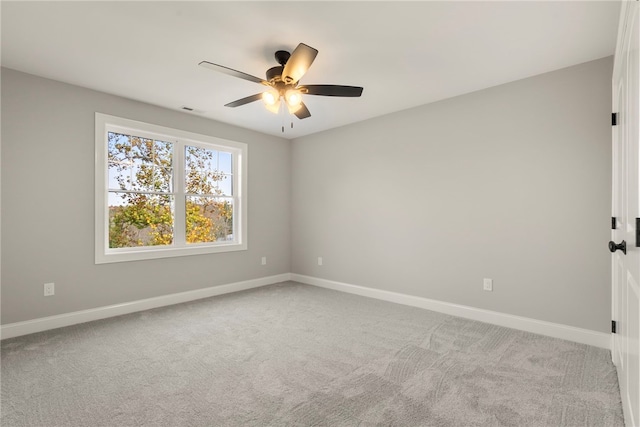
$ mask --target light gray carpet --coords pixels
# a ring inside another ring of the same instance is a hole
[[[623,420],[615,369],[606,350],[343,293],[290,282],[2,341],[1,426],[487,426],[623,426]]]

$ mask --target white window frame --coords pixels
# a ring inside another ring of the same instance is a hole
[[[170,128],[95,112],[95,263],[99,264],[225,252],[247,250],[247,144]],[[174,220],[174,241],[172,245],[123,248],[109,248],[108,232],[109,231],[108,196],[108,131],[127,134],[174,143],[174,171],[173,194],[175,203]],[[186,244],[185,239],[185,225],[178,224],[185,221],[184,203],[179,203],[178,198],[184,198],[184,170],[184,145],[195,146],[232,153],[233,193],[233,241]]]

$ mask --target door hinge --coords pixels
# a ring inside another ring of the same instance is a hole
[[[616,333],[616,321],[612,320],[611,325],[611,331],[612,333]]]
[[[636,218],[635,221],[636,230],[635,231],[635,241],[636,239],[635,245],[636,247],[640,247],[640,218]]]
[[[616,217],[612,217],[611,220],[611,229],[616,229]]]
[[[617,124],[617,113],[612,113],[611,119],[612,121],[612,126],[616,126]]]

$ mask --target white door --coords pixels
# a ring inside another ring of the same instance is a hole
[[[613,181],[612,216],[616,218],[616,227],[612,231],[610,250],[614,251],[612,255],[612,314],[617,326],[612,342],[612,358],[617,367],[626,426],[640,426],[640,253],[640,240],[636,238],[636,218],[640,218],[640,173],[639,169],[640,143],[640,59],[639,52],[640,38],[639,5],[637,1],[622,2],[622,7],[613,76],[613,108],[617,115],[617,125],[613,127]],[[621,248],[622,242],[626,243],[626,255]]]

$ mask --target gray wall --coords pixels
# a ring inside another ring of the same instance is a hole
[[[209,120],[9,70],[2,68],[2,119],[1,126],[2,148],[2,259],[1,320],[3,324],[52,315],[290,272],[290,142]],[[248,251],[100,265],[94,265],[94,115],[95,111],[127,118],[247,143],[249,147]],[[52,281],[56,283],[56,296],[43,298],[43,283]],[[268,256],[268,265],[260,266],[261,256]]]
[[[603,59],[294,140],[292,150],[292,272],[296,273],[529,317],[607,333],[610,320],[610,258],[607,251],[611,196],[611,136],[610,121],[612,58]],[[494,278],[494,292],[483,292],[482,279]],[[324,266],[317,266],[317,256],[324,257]]]
[[[2,324],[289,272],[393,291],[606,332],[610,321],[610,268],[606,245],[609,235],[611,165],[610,86],[612,59],[607,58],[310,136],[290,142],[213,121],[5,69],[2,73],[2,248]],[[101,265],[94,265],[94,196],[93,192],[94,118],[95,111],[243,142],[249,144],[249,251]],[[55,281],[56,296],[42,297],[42,283]],[[482,278],[494,278],[494,292],[482,292]],[[268,256],[268,266],[260,266],[260,256]],[[324,257],[324,266],[317,266],[317,256]]]

